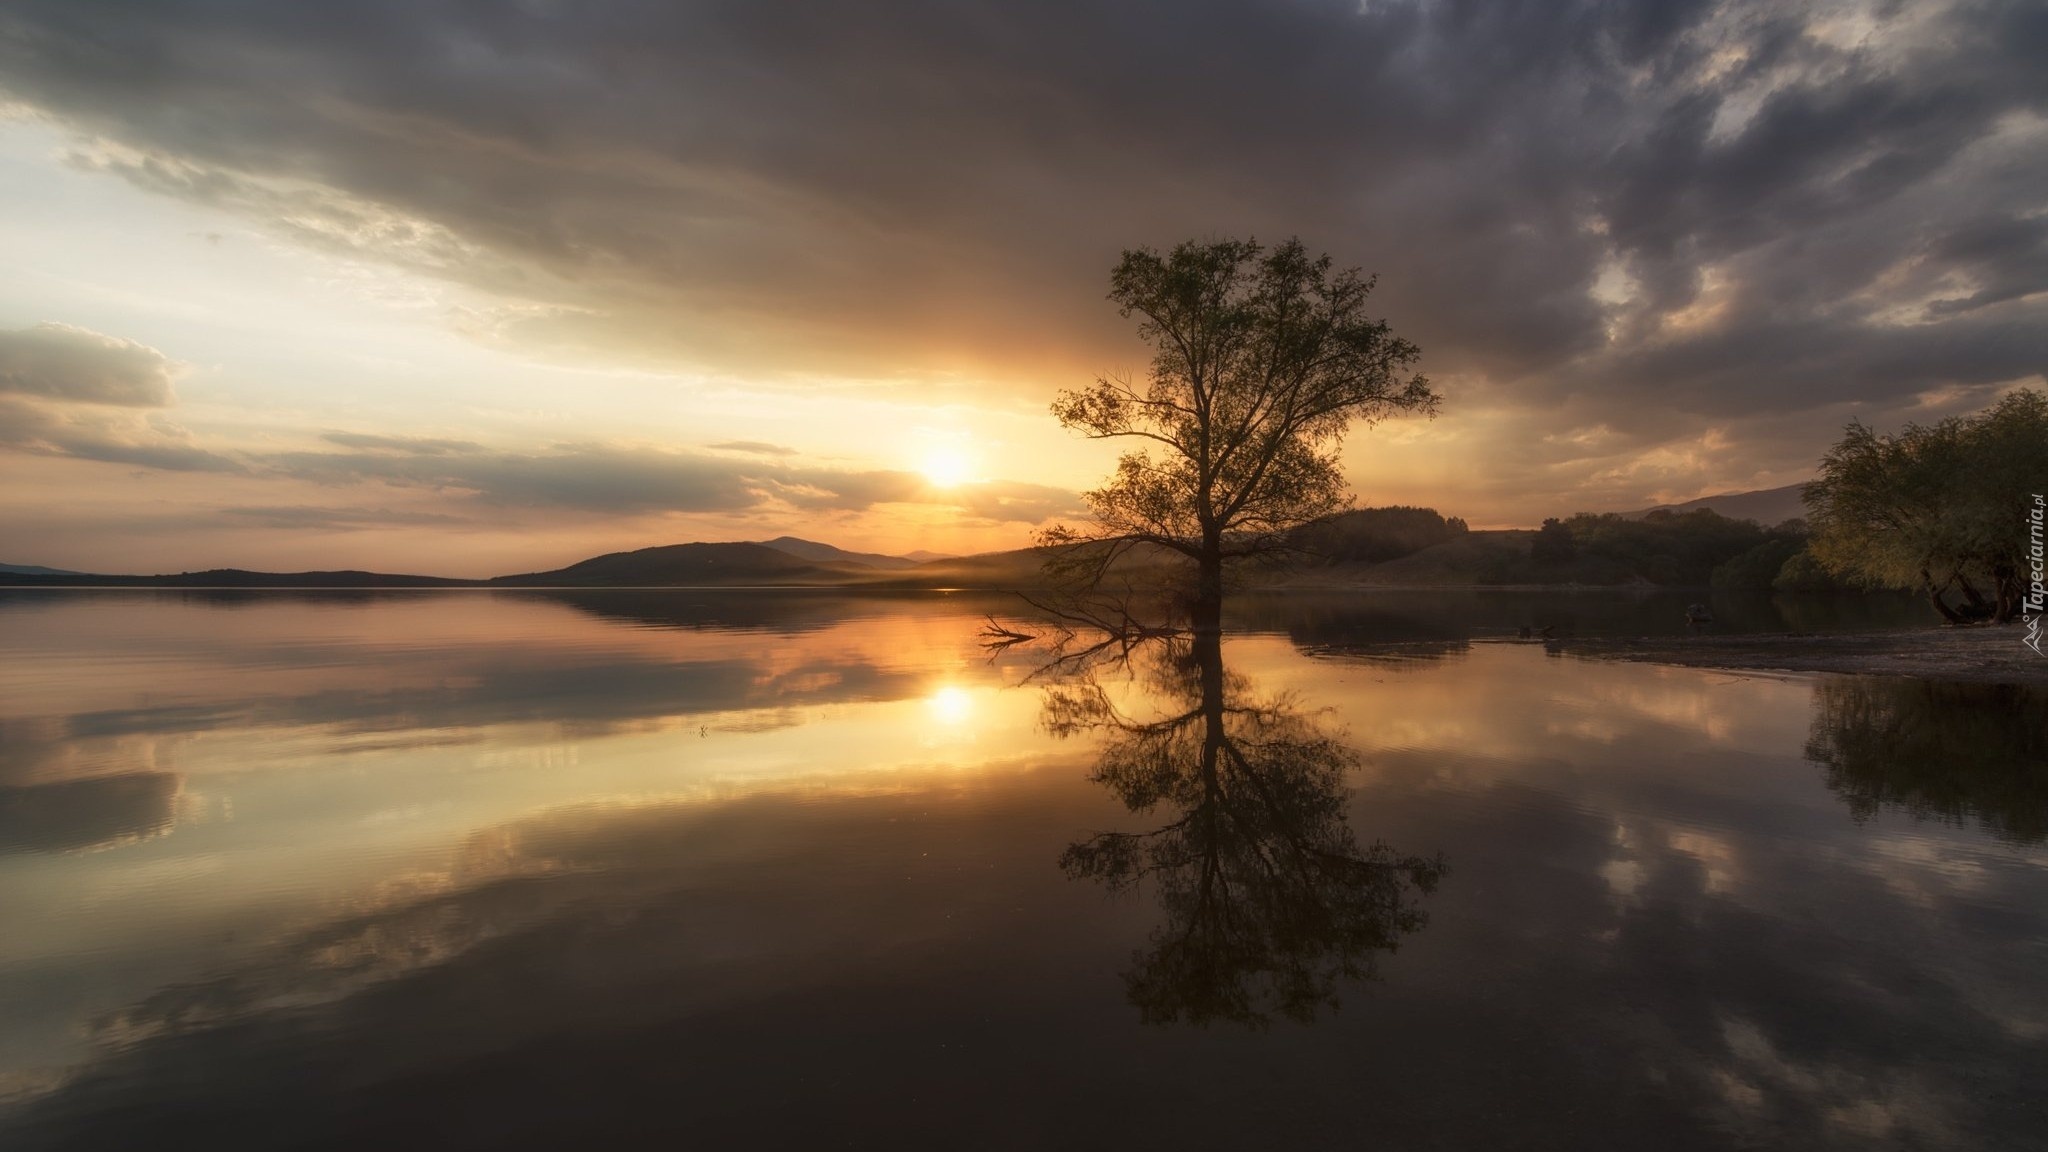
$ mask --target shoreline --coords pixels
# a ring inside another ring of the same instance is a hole
[[[2018,626],[1979,626],[1959,628],[1932,628],[1875,632],[1757,634],[1753,635],[1572,639],[1553,641],[1565,653],[1584,657],[1738,671],[1904,676],[1939,680],[2048,686],[2048,659],[2037,655],[2021,643],[2026,632]]]

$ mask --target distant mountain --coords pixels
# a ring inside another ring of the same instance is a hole
[[[918,564],[914,570],[898,574],[899,579],[891,582],[927,586],[989,588],[1015,588],[1035,586],[1041,579],[1045,556],[1042,550],[1034,548],[982,553],[964,557],[947,557]]]
[[[847,551],[831,545],[789,536],[785,536],[756,543],[814,563],[860,564],[883,570],[902,570],[916,567],[921,561],[915,556],[907,557]],[[929,554],[930,558],[942,558],[935,554]]]
[[[590,586],[658,586],[792,584],[825,585],[861,582],[862,576],[871,579],[877,574],[872,566],[813,562],[763,543],[687,543],[602,555],[557,570],[497,577],[487,582],[492,585],[559,587]]]
[[[1045,553],[1035,548],[927,560],[856,552],[791,536],[765,542],[689,543],[604,554],[554,570],[499,576],[485,581],[351,571],[268,573],[229,569],[155,576],[74,574],[36,575],[0,570],[0,586],[139,587],[277,589],[460,587],[562,588],[759,587],[786,586],[863,588],[878,591],[943,588],[1012,589],[1039,585]],[[1118,570],[1132,573],[1173,559],[1137,548],[1119,563]]]
[[[290,573],[269,573],[235,569],[221,569],[198,572],[152,575],[107,575],[74,573],[52,576],[0,573],[0,586],[44,585],[86,587],[140,587],[298,589],[446,587],[465,586],[476,582],[438,577],[376,573],[352,570]]]
[[[1664,505],[1620,514],[1629,519],[1639,519],[1654,511],[1666,510],[1681,514],[1705,507],[1727,518],[1753,520],[1769,528],[1787,520],[1806,516],[1802,496],[1806,484],[1802,483],[1773,489],[1719,494],[1672,505]]]
[[[904,558],[921,564],[939,561],[950,560],[960,558],[955,554],[942,553],[921,549],[904,554]]]
[[[78,572],[35,565],[0,564],[0,573],[30,576],[71,576],[82,575]]]

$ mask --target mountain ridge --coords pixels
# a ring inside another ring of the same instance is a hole
[[[1037,585],[1043,553],[1034,547],[955,556],[924,552],[903,556],[858,552],[786,534],[766,541],[689,542],[600,554],[555,569],[471,579],[345,570],[275,574],[229,568],[151,576],[78,573],[35,566],[0,566],[0,586],[331,589],[373,588],[833,587],[874,589],[1021,588]],[[1422,584],[1451,580],[1481,553],[1492,556],[1526,551],[1526,531],[1471,532],[1469,540],[1425,549],[1410,558],[1351,575],[1358,583],[1410,582]],[[1636,520],[1659,510],[1682,514],[1698,507],[1771,526],[1802,514],[1799,499],[1805,485],[1724,494],[1619,514]],[[1133,557],[1141,565],[1162,562],[1159,557]]]
[[[1620,513],[1625,519],[1640,519],[1653,512],[1666,511],[1679,515],[1705,507],[1729,518],[1753,520],[1767,527],[1772,527],[1787,520],[1805,517],[1803,494],[1809,481],[1777,488],[1715,494],[1679,503],[1661,505]]]
[[[541,586],[548,587],[761,584],[818,584],[840,582],[843,578],[877,570],[865,565],[815,563],[776,548],[757,542],[695,542],[602,554],[558,569],[494,577],[480,583],[486,586]]]
[[[913,557],[851,551],[829,544],[788,535],[768,540],[751,542],[816,563],[857,563],[884,570],[902,570],[916,567],[922,562]]]

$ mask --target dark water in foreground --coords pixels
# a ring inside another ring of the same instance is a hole
[[[2048,1140],[2048,698],[2022,689],[1875,678],[1756,675],[1587,661],[1496,638],[1569,616],[1574,634],[1682,627],[1656,597],[1307,597],[1245,603],[1222,650],[1145,653],[1129,668],[1022,685],[1034,658],[977,649],[982,601],[660,593],[458,593],[381,596],[14,593],[0,607],[0,1147],[2033,1148]],[[1716,606],[1726,628],[1892,624],[1886,610]]]

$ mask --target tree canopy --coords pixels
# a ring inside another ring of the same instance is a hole
[[[1425,377],[1409,372],[1421,352],[1364,311],[1375,281],[1354,269],[1337,271],[1329,255],[1311,256],[1297,239],[1266,249],[1253,240],[1181,243],[1166,255],[1144,248],[1126,251],[1112,273],[1110,297],[1155,351],[1144,383],[1116,376],[1098,378],[1092,387],[1061,392],[1051,408],[1062,424],[1093,438],[1143,441],[1122,457],[1107,484],[1084,495],[1095,523],[1082,528],[1059,525],[1041,536],[1045,544],[1107,544],[1094,558],[1099,573],[1123,546],[1150,544],[1190,558],[1199,569],[1198,601],[1219,599],[1224,562],[1289,548],[1289,531],[1349,505],[1337,451],[1348,426],[1403,413],[1433,413],[1438,400]]]
[[[1373,508],[1355,509],[1308,523],[1292,534],[1292,541],[1303,553],[1329,563],[1348,562],[1378,563],[1402,557],[1468,533],[1468,525],[1461,517],[1444,517],[1432,508],[1397,505]]]
[[[1814,558],[1829,571],[1871,586],[1920,589],[1950,621],[1987,616],[2003,621],[2019,612],[2033,494],[2048,492],[2048,395],[2022,388],[1984,411],[1882,435],[1855,421],[1823,460],[1820,478],[1806,489]],[[1952,606],[1945,597],[1959,591],[1962,601]]]

